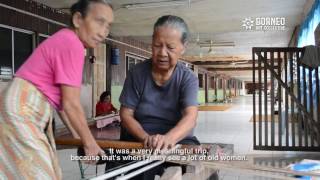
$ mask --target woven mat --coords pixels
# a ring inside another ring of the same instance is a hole
[[[279,120],[278,117],[279,119],[278,115],[274,115],[274,122],[276,122],[276,124]],[[269,113],[267,116],[267,122],[271,122],[271,116]],[[262,118],[261,121],[264,122],[266,121],[265,116],[266,115],[262,114]],[[260,122],[259,121],[259,115],[256,115],[256,123]],[[289,118],[289,122],[291,122],[291,114],[288,115]],[[253,116],[251,117],[249,122],[253,122]]]
[[[200,111],[225,111],[231,108],[233,106],[229,105],[210,105],[206,106],[199,106],[198,109]]]

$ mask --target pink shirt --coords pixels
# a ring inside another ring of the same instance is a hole
[[[60,86],[61,84],[68,85],[81,88],[83,66],[84,64],[84,47],[82,43],[76,34],[72,30],[68,29],[62,29],[50,37],[41,44],[39,46],[19,69],[15,75],[32,83],[47,97],[49,102],[57,109],[61,110],[61,95]]]

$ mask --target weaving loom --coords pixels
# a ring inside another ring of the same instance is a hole
[[[139,153],[133,155],[138,156],[144,156],[141,161],[137,161],[118,168],[99,176],[92,178],[92,180],[97,180],[108,179],[114,177],[121,180],[129,179],[146,171],[160,165],[165,162],[170,162],[182,165],[187,165],[187,173],[181,175],[181,170],[177,167],[169,167],[165,172],[160,179],[163,180],[174,180],[178,177],[182,179],[191,179],[196,177],[196,179],[218,179],[218,174],[219,170],[223,170],[244,172],[253,175],[278,179],[295,179],[295,177],[307,176],[309,177],[320,178],[319,173],[307,172],[299,172],[288,169],[251,165],[243,161],[234,161],[208,160],[208,158],[202,160],[185,160],[187,159],[174,160],[167,157],[172,156],[172,152],[185,152],[189,153],[191,148],[194,153],[196,149],[203,150],[199,152],[206,152],[195,154],[199,156],[207,155],[205,156],[209,157],[210,155],[214,156],[227,155],[225,154],[231,155],[232,151],[222,150],[218,146],[210,144],[202,144],[201,146],[187,145],[177,145],[172,149],[164,154],[160,155],[152,154],[152,151],[143,151],[150,153],[144,154]],[[97,142],[101,148],[105,149],[109,148],[120,149],[143,149],[143,144],[136,142],[114,141],[107,141],[97,140]],[[78,146],[82,146],[80,139],[56,139],[56,145]],[[185,151],[178,151],[181,149]]]

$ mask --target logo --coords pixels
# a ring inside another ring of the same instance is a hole
[[[259,17],[255,18],[247,17],[249,18],[245,18],[242,22],[243,23],[242,26],[243,26],[245,30],[266,31],[281,31],[285,30],[286,19],[283,17]]]
[[[250,18],[244,18],[246,19],[242,21],[243,23],[242,27],[243,26],[244,26],[246,30],[252,30],[252,28],[254,25],[254,21]]]

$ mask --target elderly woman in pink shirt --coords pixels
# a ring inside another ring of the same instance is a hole
[[[85,151],[87,156],[104,155],[103,151],[97,144],[88,127],[83,109],[80,103],[80,91],[85,52],[85,48],[94,48],[105,39],[105,37],[109,34],[110,26],[113,20],[113,13],[111,5],[103,0],[80,0],[71,7],[72,18],[71,21],[71,28],[66,28],[59,31],[50,37],[39,46],[20,68],[16,74],[12,82],[0,96],[0,177],[4,176],[4,179],[61,179],[61,171],[57,159],[54,140],[52,132],[52,112],[54,108],[61,113],[63,121],[72,132],[75,137],[80,137],[83,143]]]

